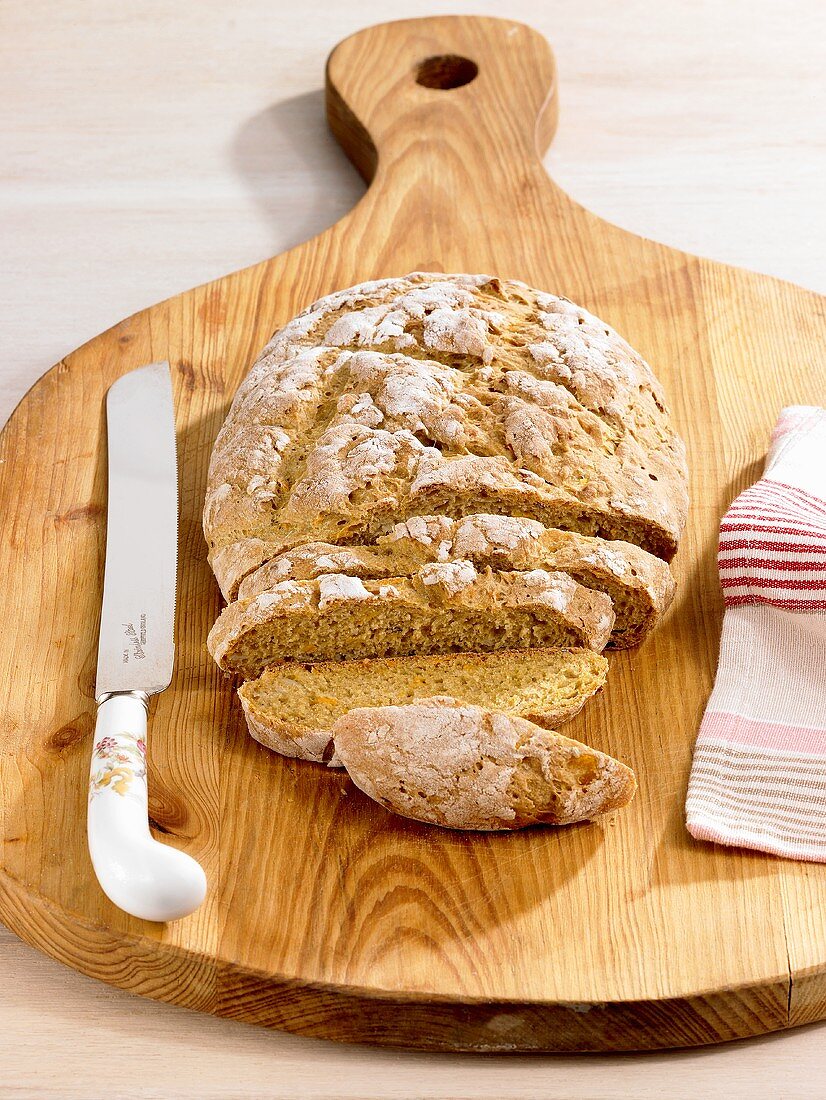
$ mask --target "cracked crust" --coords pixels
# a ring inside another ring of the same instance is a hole
[[[637,789],[634,774],[627,766],[600,752],[521,718],[462,704],[449,697],[433,697],[410,705],[353,709],[332,726],[336,753],[356,786],[393,813],[440,826],[466,830],[511,830],[537,824],[571,824],[619,809],[629,802]]]
[[[212,453],[203,523],[214,570],[225,595],[232,596],[243,574],[280,550],[315,539],[336,544],[373,542],[401,519],[433,513],[458,517],[477,512],[510,514],[585,533],[632,542],[667,560],[673,557],[687,511],[685,447],[672,430],[659,383],[641,357],[608,326],[570,302],[514,282],[484,276],[417,274],[365,284],[320,299],[274,336],[240,388]]]
[[[269,560],[244,579],[239,588],[239,599],[250,599],[286,580],[311,580],[330,572],[343,573],[365,580],[413,575],[427,564],[469,560],[477,569],[516,570],[541,569],[566,572],[583,586],[604,592],[612,599],[616,618],[610,644],[615,648],[636,647],[653,628],[670,604],[676,587],[668,564],[630,543],[606,540],[548,528],[534,521],[512,517],[481,514],[455,520],[442,516],[416,517],[399,524],[372,546],[342,546],[318,542],[297,546]]]

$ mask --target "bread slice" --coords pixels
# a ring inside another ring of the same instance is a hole
[[[345,546],[316,542],[293,548],[264,563],[240,584],[239,598],[249,599],[285,580],[310,580],[330,572],[340,572],[365,580],[414,575],[424,563],[469,560],[477,569],[518,570],[542,569],[567,572],[582,586],[604,592],[611,598],[616,618],[609,645],[625,649],[641,643],[671,603],[676,586],[668,564],[631,543],[601,539],[549,528],[529,519],[483,514],[454,520],[444,516],[417,517],[396,525],[389,535],[379,538],[374,546]]]
[[[397,499],[378,489],[375,496],[366,496],[355,511],[342,516],[292,514],[286,506],[278,520],[251,536],[245,535],[210,549],[209,560],[224,596],[232,600],[246,572],[273,555],[315,539],[341,545],[369,544],[390,533],[397,522],[433,514],[456,518],[483,513],[525,518],[543,525],[615,541],[627,541],[670,563],[676,552],[677,540],[665,540],[654,526],[650,530],[641,518],[630,520],[615,512],[571,502],[562,490],[547,484],[538,484],[522,470],[510,471],[503,459],[463,455],[415,482],[407,496]],[[354,451],[369,449],[369,440],[356,435],[340,445]],[[339,479],[336,471],[322,470],[317,477],[322,483]],[[318,506],[307,504],[307,513]],[[398,465],[407,465],[407,455]]]
[[[290,661],[270,667],[257,679],[243,683],[238,692],[251,735],[265,746],[287,756],[341,766],[333,750],[331,728],[336,720],[353,708],[409,704],[421,698],[448,695],[466,703],[531,720],[550,729],[572,718],[605,683],[609,662],[591,650],[579,648],[472,653],[300,664]]]
[[[609,756],[517,716],[503,714],[478,706],[462,704],[449,697],[435,697],[404,706],[353,709],[336,721],[332,729],[336,752],[353,782],[370,797],[396,814],[445,827],[468,830],[512,830],[535,824],[571,824],[619,809],[630,801],[637,789],[634,774],[628,767]]]
[[[230,598],[250,557],[250,540],[270,544],[272,553],[315,539],[333,543],[370,543],[405,518],[436,513],[458,518],[472,513],[494,512],[531,518],[547,525],[632,542],[669,561],[676,549],[688,510],[685,447],[673,430],[661,386],[644,360],[608,325],[571,302],[515,282],[488,276],[420,272],[349,288],[314,303],[273,337],[238,391],[215,444],[210,466],[204,514],[204,531],[221,588]]]
[[[608,641],[614,620],[610,599],[605,594],[585,589],[566,574],[541,570],[477,573],[470,561],[426,564],[414,577],[365,582],[342,574],[328,574],[312,581],[285,581],[249,600],[233,602],[224,609],[209,634],[208,648],[221,669],[253,679],[276,660],[290,659],[306,661],[541,647],[586,647],[600,652]]]

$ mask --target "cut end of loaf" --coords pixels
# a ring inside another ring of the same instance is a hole
[[[525,720],[458,702],[448,697],[437,697],[409,705],[356,709],[341,717],[332,728],[336,751],[354,783],[371,798],[397,814],[447,828],[485,831],[512,830],[540,824],[573,824],[624,807],[633,797],[637,786],[633,771],[609,756]]]

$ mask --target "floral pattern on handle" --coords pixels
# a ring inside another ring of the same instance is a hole
[[[103,737],[96,745],[93,751],[93,765],[91,773],[89,794],[90,800],[105,790],[110,790],[121,796],[128,794],[135,780],[145,779],[146,773],[146,745],[143,739],[126,732]]]

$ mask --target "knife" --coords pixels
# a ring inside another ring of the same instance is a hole
[[[177,470],[173,400],[169,363],[163,362],[136,369],[119,378],[108,391],[106,402],[108,449],[108,503],[105,569],[95,694],[98,709],[91,762],[87,825],[89,851],[98,883],[111,901],[129,914],[146,920],[169,921],[187,915],[200,905],[206,893],[206,877],[200,865],[186,853],[156,841],[149,831],[146,768],[146,745],[149,698],[170,686],[173,668],[178,515]]]

